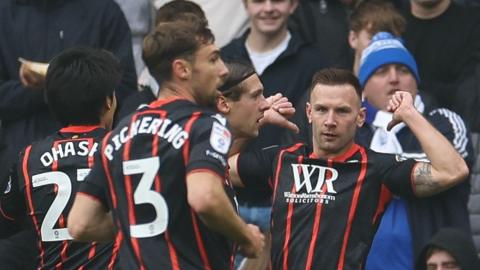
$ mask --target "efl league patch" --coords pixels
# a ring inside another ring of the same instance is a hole
[[[214,150],[215,150],[223,154],[227,154],[228,151],[230,146],[231,140],[231,134],[229,130],[227,128],[216,122],[213,123],[211,134],[210,137],[210,143]]]

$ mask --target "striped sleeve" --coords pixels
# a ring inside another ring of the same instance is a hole
[[[465,159],[471,154],[469,150],[469,137],[466,125],[460,116],[454,112],[444,108],[441,108],[433,110],[429,113],[429,119],[434,127],[438,129],[452,144],[461,156]]]

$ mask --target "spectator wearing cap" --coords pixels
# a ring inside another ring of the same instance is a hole
[[[417,87],[420,81],[417,65],[414,58],[404,46],[401,40],[386,32],[380,32],[373,36],[369,45],[362,54],[359,72],[359,78],[363,91],[364,106],[367,110],[366,121],[364,125],[357,133],[357,142],[379,152],[398,154],[402,158],[426,159],[419,142],[408,127],[402,124],[395,126],[391,131],[387,131],[387,124],[392,118],[392,114],[387,111],[387,102],[396,91],[408,91],[414,98],[415,107],[450,141],[471,168],[473,156],[473,150],[469,134],[461,117],[455,113],[445,108],[432,108],[422,100],[421,92]],[[415,260],[418,256],[422,248],[439,229],[445,227],[454,227],[466,233],[470,233],[469,218],[467,208],[469,189],[469,181],[465,181],[460,184],[439,194],[428,198],[399,198],[392,194],[387,194],[394,197],[386,209],[371,247],[365,269],[385,269],[385,264],[390,269],[413,269]]]
[[[444,269],[459,270],[475,270],[480,269],[480,261],[476,251],[471,237],[458,230],[450,228],[444,228],[439,231],[429,242],[422,251],[421,255],[417,261],[416,270]]]

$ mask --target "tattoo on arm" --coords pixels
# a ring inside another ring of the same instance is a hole
[[[434,180],[432,174],[432,167],[430,163],[420,162],[415,166],[413,180],[415,187],[415,192],[417,196],[426,196],[431,195],[439,191],[441,187],[439,183]]]

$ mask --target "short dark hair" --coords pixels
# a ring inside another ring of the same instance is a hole
[[[51,62],[48,69],[46,77],[46,87],[45,96],[50,109],[55,116],[63,125],[82,124],[88,124],[92,125],[100,123],[100,117],[107,97],[113,98],[115,89],[119,85],[121,78],[121,68],[119,60],[111,53],[107,51],[83,47],[76,47],[67,49],[55,57]]]
[[[242,82],[254,74],[256,74],[255,70],[251,64],[245,62],[229,60],[225,60],[225,64],[229,72],[223,84],[219,89],[222,93],[222,95],[229,99],[233,101],[238,101],[241,97],[245,90],[242,86]]]
[[[195,53],[202,45],[214,43],[214,37],[211,31],[207,26],[206,22],[193,15],[187,20],[179,20],[172,22],[166,22],[158,24],[154,30],[144,38],[142,57],[152,76],[159,81],[164,81],[172,78],[172,64],[175,59],[184,59],[193,62]]]
[[[181,14],[188,13],[196,15],[199,18],[207,22],[206,16],[204,12],[201,7],[197,4],[191,1],[187,0],[175,0],[167,3],[163,5],[158,9],[156,13],[155,24],[156,25],[163,22],[169,22],[173,21],[178,20],[178,16]]]
[[[385,0],[370,0],[368,1],[362,1],[355,7],[350,16],[350,29],[357,33],[364,29],[372,36],[379,32],[389,32],[396,36],[400,36],[405,32],[406,26],[406,21],[402,15],[397,11],[393,4]]]
[[[313,77],[309,92],[309,98],[312,92],[316,85],[320,84],[325,85],[331,86],[342,85],[350,85],[354,88],[356,93],[361,101],[362,92],[358,78],[350,71],[348,70],[333,68],[326,68],[328,69],[323,69],[315,73]]]

